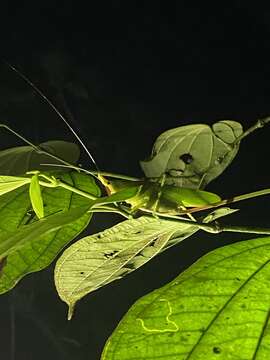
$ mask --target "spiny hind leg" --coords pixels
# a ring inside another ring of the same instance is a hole
[[[192,214],[187,212],[186,214],[191,220],[196,222],[196,220]],[[183,205],[180,205],[178,208],[180,209],[178,210],[182,210],[187,211],[189,210]]]

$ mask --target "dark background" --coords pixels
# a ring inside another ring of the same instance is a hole
[[[162,6],[156,1],[114,1],[94,2],[22,2],[1,13],[1,56],[25,74],[65,113],[67,104],[74,116],[72,124],[79,132],[101,169],[136,176],[142,176],[138,161],[149,155],[155,138],[164,130],[185,124],[204,123],[211,124],[220,119],[232,119],[241,122],[246,129],[259,118],[269,115],[270,85],[270,43],[269,10],[266,1],[227,1],[224,7],[218,2],[202,2],[186,5],[179,1],[163,2]],[[203,254],[219,246],[248,238],[248,236],[231,234],[211,236],[202,232],[169,250],[126,278],[87,296],[78,303],[74,319],[69,323],[66,319],[66,307],[57,296],[53,282],[53,263],[50,268],[24,278],[14,290],[0,297],[0,360],[61,359],[98,360],[104,343],[122,317],[133,303],[143,295],[171,280]],[[0,119],[36,143],[51,139],[73,140],[72,136],[61,120],[41,98],[4,64],[0,66]],[[219,193],[223,198],[268,187],[269,181],[269,138],[270,130],[269,125],[243,141],[239,154],[230,167],[207,188],[211,191]],[[268,197],[248,201],[238,206],[242,211],[223,220],[225,224],[268,226]],[[91,223],[88,234],[102,230],[120,220],[114,216],[97,215]],[[1,149],[21,144],[17,139],[1,130]],[[84,154],[81,161],[86,168],[93,165]],[[16,345],[11,344],[12,323],[15,329]],[[16,352],[12,358],[11,346]]]

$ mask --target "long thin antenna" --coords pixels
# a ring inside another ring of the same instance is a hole
[[[73,134],[78,141],[81,145],[87,154],[98,171],[99,171],[99,168],[96,162],[91,153],[86,146],[77,133],[72,127],[67,120],[56,107],[52,102],[29,78],[22,73],[15,67],[5,60],[3,58],[2,60],[7,66],[21,77],[27,84],[31,86],[42,99],[49,105],[62,120]]]

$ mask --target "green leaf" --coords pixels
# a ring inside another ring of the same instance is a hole
[[[159,178],[165,173],[168,175],[166,179],[166,184],[173,184],[179,187],[190,188],[203,188],[211,181],[221,174],[232,161],[238,152],[239,147],[239,143],[234,143],[243,132],[241,124],[234,121],[224,120],[216,123],[211,127],[207,125],[201,124],[183,126],[166,131],[158,137],[153,147],[151,158],[141,162],[141,166],[147,178]]]
[[[69,319],[71,318],[75,304],[80,299],[87,294],[111,282],[120,278],[138,268],[144,264],[161,251],[161,250],[173,236],[177,236],[177,234],[195,226],[179,224],[177,221],[170,221],[147,217],[140,217],[139,219],[127,220],[95,235],[85,237],[69,247],[58,260],[55,269],[55,284],[59,295],[62,300],[68,304],[69,308]]]
[[[40,241],[41,236],[45,236],[55,230],[57,230],[82,217],[89,209],[89,204],[88,206],[78,207],[52,215],[34,222],[32,224],[21,226],[19,229],[12,233],[10,233],[0,236],[0,259],[15,251],[19,249],[26,243],[30,242],[34,243]]]
[[[22,177],[6,176],[0,175],[0,195],[2,195],[14,190],[25,185],[26,184],[30,183],[30,178]]]
[[[68,318],[70,319],[73,313],[76,302],[89,293],[111,282],[121,278],[143,265],[161,252],[177,244],[192,235],[199,230],[195,223],[185,224],[178,221],[170,221],[143,216],[137,219],[127,220],[108,229],[100,233],[81,239],[69,247],[58,260],[55,269],[55,283],[58,293],[62,300],[68,304],[69,308]],[[220,208],[207,215],[202,221],[206,223],[230,214],[237,211],[229,208]]]
[[[40,165],[45,163],[56,164],[61,164],[60,162],[47,155],[38,153],[30,146],[20,146],[0,151],[0,173],[4,175],[18,175],[23,174],[31,170],[41,170],[43,171],[51,169],[55,170],[56,167]],[[72,164],[74,164],[78,161],[80,154],[79,148],[76,144],[68,142],[56,140],[52,141],[45,142],[39,145],[40,148],[55,155]]]
[[[241,242],[218,249],[204,256],[174,280],[165,286],[149,294],[137,301],[123,318],[114,332],[107,342],[102,355],[102,360],[128,360],[132,359],[167,360],[217,360],[240,359],[251,360],[270,359],[269,317],[270,305],[270,289],[269,284],[270,262],[270,236]]]
[[[0,272],[0,293],[4,293],[10,289],[24,276],[29,273],[41,270],[50,264],[61,250],[67,244],[79,234],[88,224],[92,215],[87,213],[74,222],[60,229],[42,236],[39,241],[30,241],[26,243],[19,249],[8,255]],[[0,237],[5,234],[9,234],[20,228],[23,224],[27,224],[37,220],[32,213],[28,190],[25,186],[1,197],[0,206]],[[79,195],[70,192],[62,188],[44,188],[42,193],[44,204],[45,216],[78,207],[89,206],[89,200]],[[56,174],[64,182],[96,196],[100,196],[100,191],[92,177],[75,172]]]
[[[32,176],[29,189],[29,194],[32,206],[35,213],[39,219],[40,219],[44,217],[44,209],[42,196],[39,181],[38,174],[36,174]]]

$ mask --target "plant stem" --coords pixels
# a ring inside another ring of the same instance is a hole
[[[251,227],[243,226],[238,226],[230,225],[222,226],[219,222],[215,221],[213,223],[209,223],[209,224],[199,222],[195,222],[189,219],[185,219],[172,215],[168,215],[160,213],[154,213],[159,217],[161,217],[170,220],[176,220],[181,224],[185,224],[193,226],[197,226],[198,228],[207,232],[213,233],[230,232],[250,233],[259,234],[269,234],[270,236],[270,228]]]
[[[243,226],[235,226],[225,225],[227,226],[218,225],[219,229],[218,233],[219,232],[233,232],[248,233],[261,234],[261,235],[265,234],[266,235],[270,235],[270,228],[249,227]]]
[[[270,235],[270,228],[261,228],[255,227],[239,226],[229,225],[223,226],[216,222],[213,224],[205,224],[197,223],[199,228],[202,230],[212,233],[231,232],[249,233],[258,234],[266,234]]]
[[[257,120],[257,122],[252,126],[244,132],[243,133],[243,134],[238,137],[232,145],[233,146],[234,146],[239,143],[242,139],[249,135],[256,130],[260,128],[263,128],[269,121],[270,123],[270,117],[265,117],[267,118]]]

